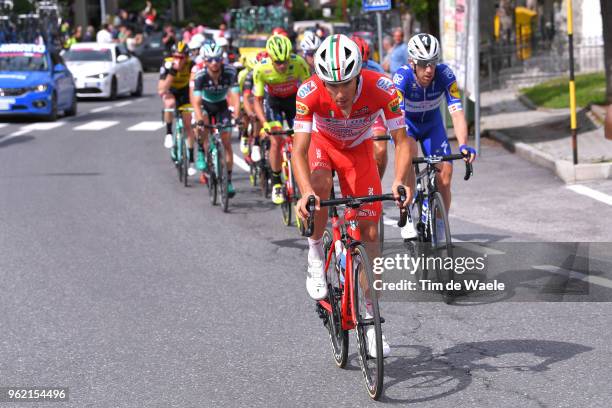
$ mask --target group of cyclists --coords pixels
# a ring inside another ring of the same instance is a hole
[[[377,63],[369,59],[369,46],[365,39],[338,34],[322,38],[307,30],[299,44],[300,52],[296,53],[286,32],[279,28],[267,40],[266,49],[253,58],[241,58],[244,68],[239,72],[224,59],[224,50],[215,42],[193,37],[189,44],[178,42],[161,68],[158,90],[166,111],[176,106],[190,105],[194,112],[184,114],[190,162],[189,175],[194,177],[200,171],[200,182],[206,182],[206,163],[202,153],[194,165],[194,148],[206,149],[208,126],[212,120],[224,124],[222,135],[229,175],[228,193],[233,197],[235,189],[231,182],[233,152],[230,137],[232,127],[240,120],[245,130],[249,125],[255,129],[253,138],[241,133],[240,150],[249,161],[258,162],[262,155],[260,144],[266,138],[270,140],[269,163],[272,173],[272,203],[283,204],[280,141],[269,134],[286,126],[293,129],[292,169],[301,195],[296,206],[297,215],[304,220],[309,217],[308,198],[314,195],[316,204],[314,231],[308,242],[307,292],[314,301],[326,298],[328,289],[324,268],[325,263],[322,237],[328,218],[327,212],[318,210],[320,201],[329,198],[334,174],[338,177],[342,196],[378,195],[382,193],[381,179],[387,164],[387,140],[374,141],[374,136],[390,134],[395,152],[392,192],[401,208],[410,208],[416,177],[411,161],[417,154],[419,141],[424,155],[449,155],[451,150],[440,108],[442,101],[446,101],[461,154],[471,163],[476,157],[476,151],[468,145],[468,131],[455,76],[451,68],[440,62],[440,44],[434,36],[423,33],[413,36],[408,43],[409,61],[390,78]],[[380,256],[378,224],[383,212],[381,202],[365,204],[359,210],[359,226],[370,260]],[[451,203],[450,187],[453,168],[451,162],[441,162],[437,180],[447,212]],[[165,148],[173,148],[172,114],[167,112],[164,119],[166,124]],[[401,231],[402,238],[413,238],[417,233],[409,222]],[[368,332],[368,352],[373,356],[376,349],[374,334]],[[399,190],[402,186],[407,193],[406,201],[399,202]],[[391,350],[383,336],[383,356]]]

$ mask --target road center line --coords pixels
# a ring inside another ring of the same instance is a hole
[[[132,101],[125,101],[123,102],[117,103],[112,106],[118,107],[121,107],[126,106],[132,103]]]
[[[579,272],[562,268],[552,265],[541,265],[537,266],[532,266],[532,268],[545,271],[563,276],[569,279],[575,279],[587,282],[596,285],[606,287],[612,289],[612,280],[598,276],[593,275],[589,275]]]
[[[612,196],[583,185],[571,185],[566,187],[578,194],[584,195],[593,199],[604,203],[608,205],[612,206]]]
[[[104,106],[102,107],[96,108],[89,111],[91,113],[96,113],[108,110],[112,109],[111,108],[111,106]]]
[[[119,123],[118,121],[92,121],[76,127],[75,126],[74,130],[94,130],[94,131],[106,129]]]

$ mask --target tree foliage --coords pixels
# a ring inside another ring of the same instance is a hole
[[[439,2],[436,0],[400,0],[404,4],[417,20],[421,22],[423,26],[422,30],[437,36],[439,35]]]

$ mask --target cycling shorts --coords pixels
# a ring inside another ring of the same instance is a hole
[[[296,115],[296,98],[293,96],[286,98],[282,98],[267,96],[264,104],[266,120],[271,121],[278,121],[282,123],[284,118],[287,122],[289,128],[293,128],[294,123],[294,119]]]
[[[451,154],[451,150],[444,124],[440,115],[436,115],[433,120],[421,123],[416,123],[406,117],[407,128],[408,134],[420,143],[424,156],[436,155],[438,156]]]
[[[382,193],[382,187],[373,151],[373,142],[370,138],[352,149],[338,149],[317,132],[312,132],[308,155],[311,172],[318,169],[335,170],[339,180],[342,196],[357,196],[378,195]],[[379,201],[361,206],[358,211],[358,219],[377,221],[382,213],[382,203]]]
[[[190,104],[189,89],[189,87],[186,87],[182,88],[170,88],[170,93],[174,96],[176,101],[175,103],[177,107],[179,107],[183,105]]]
[[[207,115],[210,118],[214,118],[214,123],[220,123],[227,122],[228,126],[223,129],[232,128],[229,124],[231,120],[231,112],[229,111],[227,101],[223,100],[215,103],[209,102],[202,100],[202,107],[203,113]]]

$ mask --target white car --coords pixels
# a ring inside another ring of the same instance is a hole
[[[136,96],[142,95],[143,85],[143,71],[140,61],[128,51],[124,44],[84,42],[74,44],[63,55],[66,65],[74,77],[77,90],[77,96],[81,98],[90,97],[104,97],[113,99],[122,94],[130,94]]]

